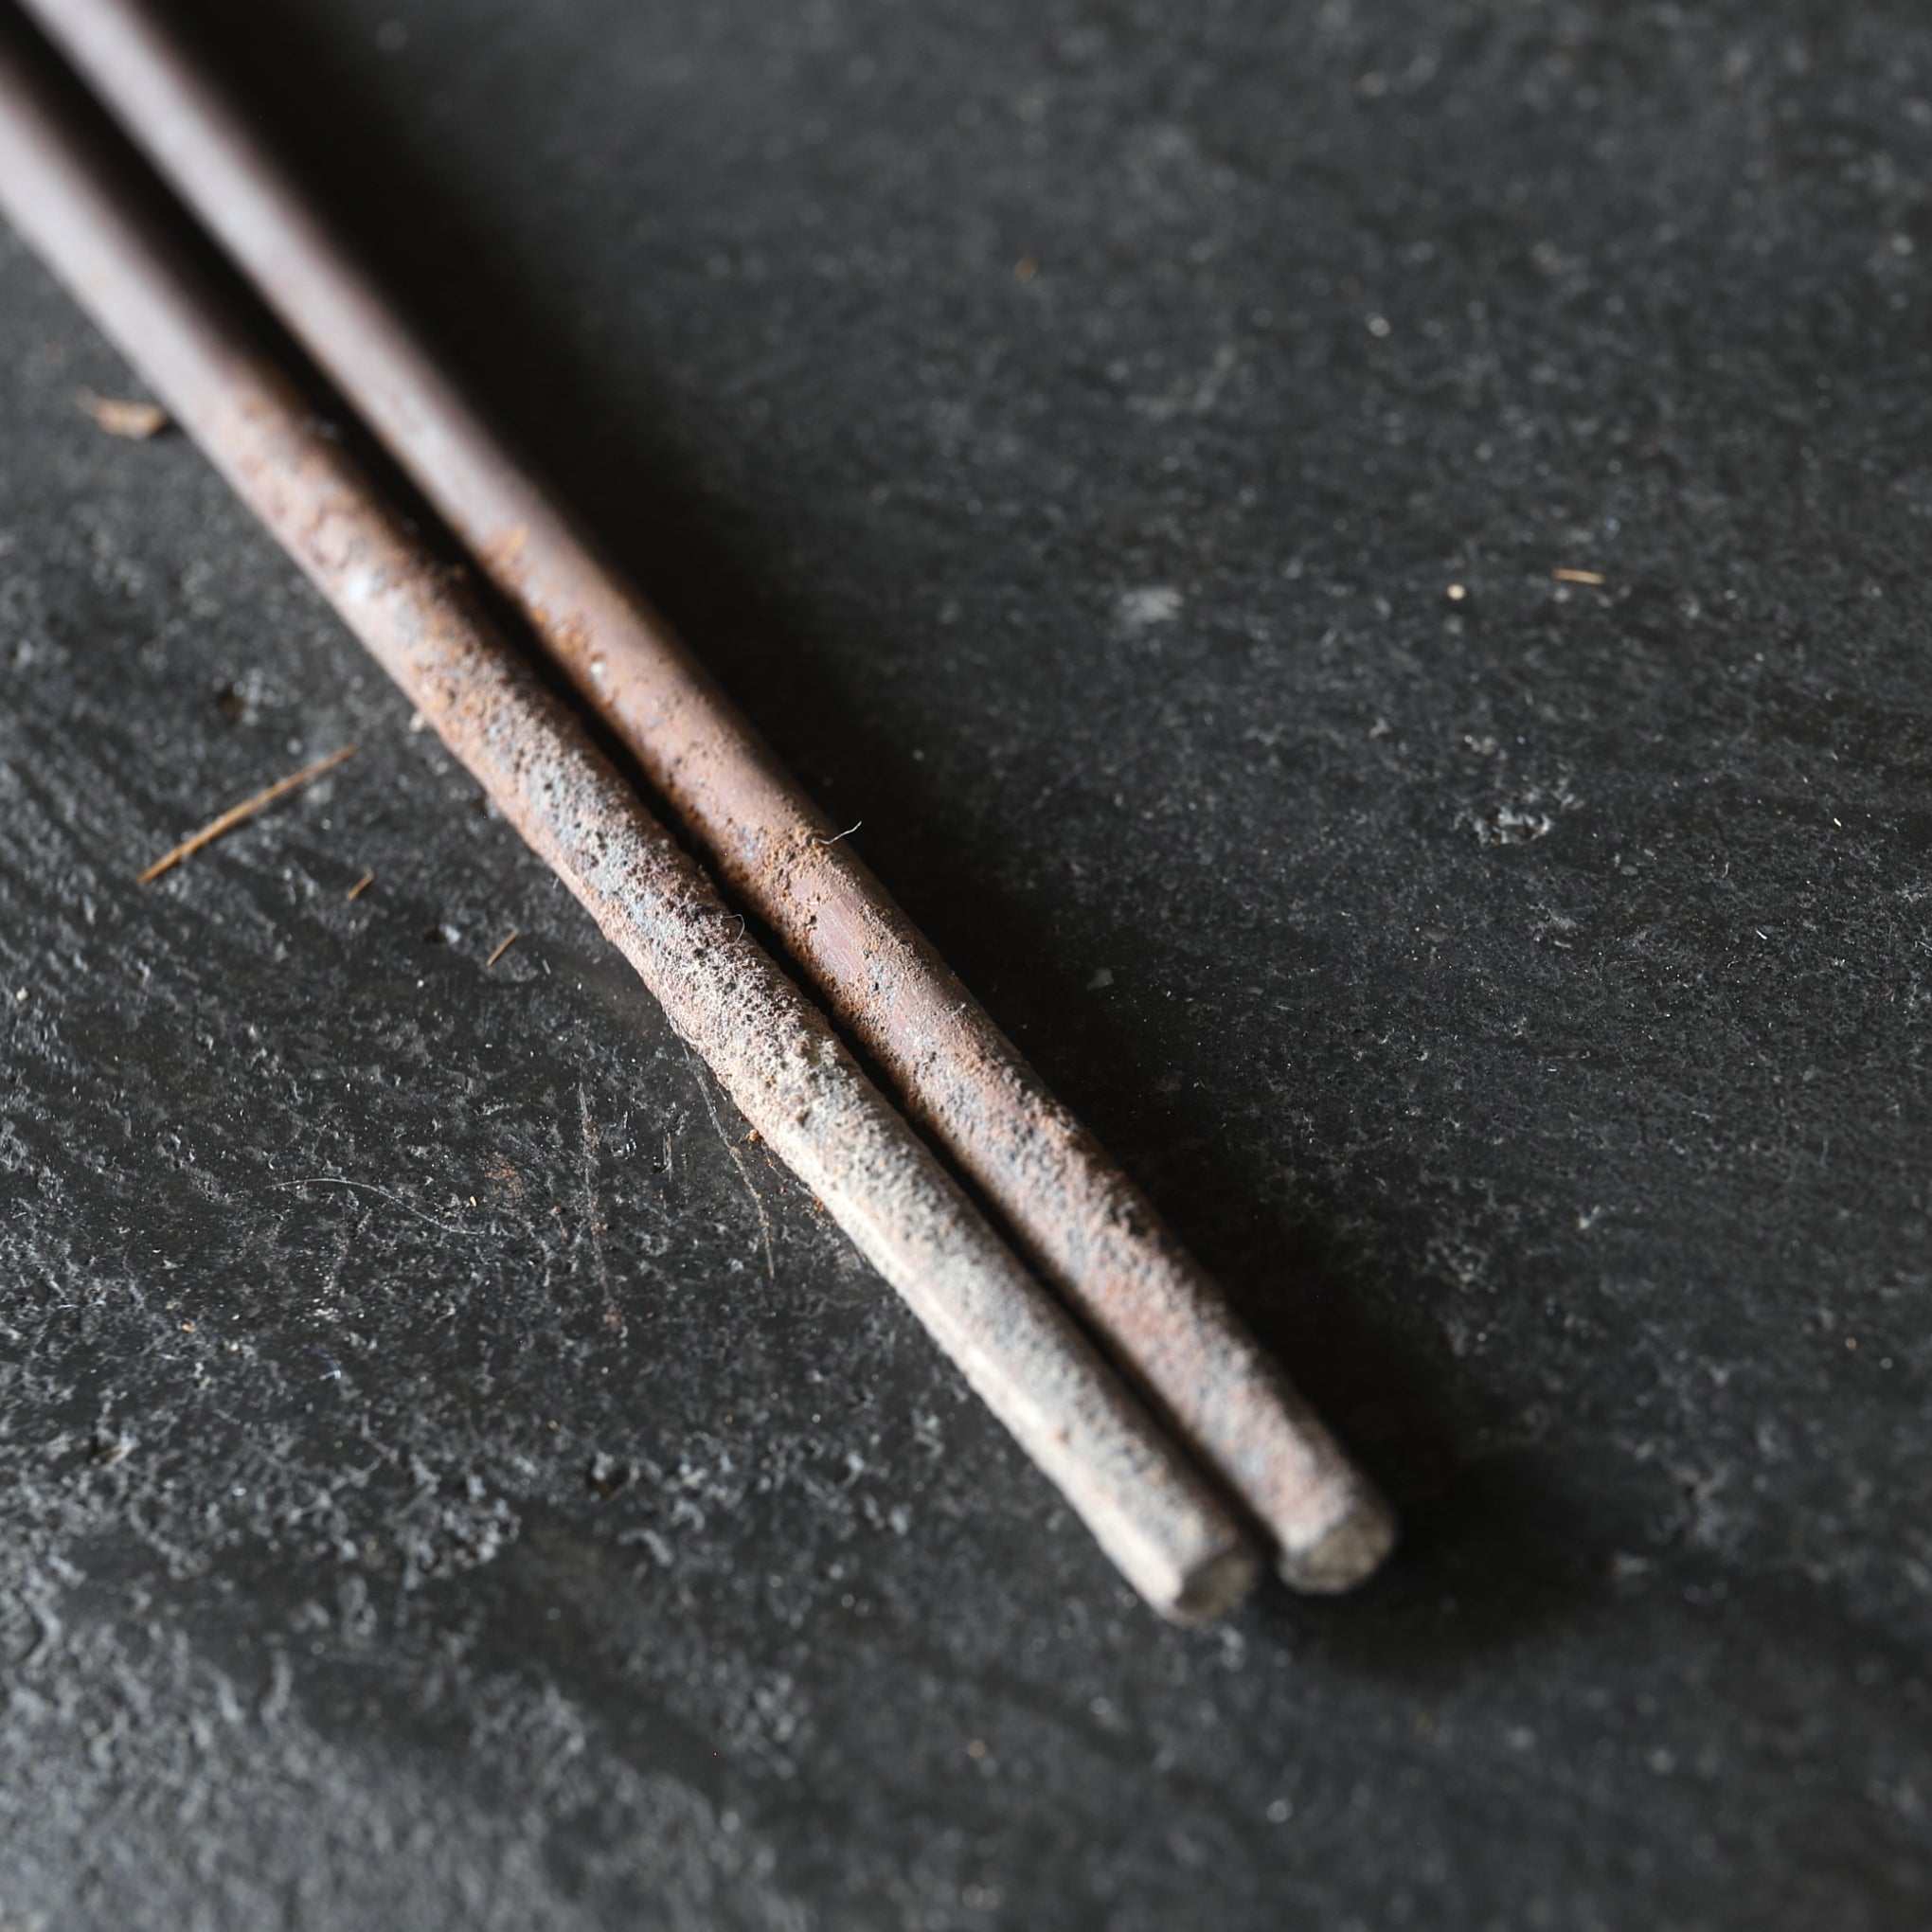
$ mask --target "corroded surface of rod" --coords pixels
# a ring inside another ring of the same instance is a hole
[[[665,832],[523,659],[495,635],[459,582],[424,549],[277,371],[263,361],[217,291],[126,211],[125,181],[60,104],[14,24],[0,11],[0,208],[64,279],[449,745],[629,958],[752,1124],[825,1205],[1082,1517],[1127,1577],[1165,1614],[1184,1619],[1219,1613],[1246,1591],[1257,1568],[1245,1530],[1120,1384],[1053,1298],[1030,1278],[852,1060],[821,1014],[740,928],[700,869]]]
[[[767,921],[921,1119],[984,1191],[1038,1267],[1105,1341],[1118,1362],[1270,1534],[1283,1577],[1302,1589],[1344,1589],[1372,1571],[1394,1540],[1388,1508],[1132,1182],[1061,1103],[902,912],[848,843],[825,843],[833,829],[656,613],[504,446],[255,138],[154,22],[144,0],[25,0],[381,438],[626,743],[729,883]]]

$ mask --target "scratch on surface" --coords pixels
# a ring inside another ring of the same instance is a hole
[[[423,1213],[399,1194],[374,1184],[354,1180],[347,1176],[320,1176],[272,1184],[277,1190],[295,1190],[313,1186],[335,1186],[373,1194],[393,1203],[413,1218],[443,1232],[470,1239],[480,1239],[492,1232],[440,1220]]]
[[[44,1654],[58,1648],[64,1634],[64,1625],[62,1619],[41,1601],[28,1602],[27,1608],[36,1627],[33,1638],[19,1656],[12,1660],[11,1669],[21,1670],[33,1663]]]
[[[599,1155],[601,1142],[587,1082],[580,1082],[579,1094],[582,1154],[582,1225],[588,1241],[596,1278],[604,1298],[602,1317],[607,1326],[620,1330],[624,1316],[610,1293],[609,1274],[602,1238],[604,1225],[598,1191]]]
[[[763,1202],[740,1152],[724,1130],[711,1095],[707,1078],[687,1048],[686,1058],[717,1136],[731,1160],[756,1209],[760,1223],[769,1279],[776,1282],[776,1266],[771,1223]]]
[[[335,1248],[335,1252],[321,1292],[321,1298],[326,1301],[332,1300],[338,1290],[343,1270],[350,1248],[366,1232],[373,1217],[373,1209],[361,1214],[352,1226],[346,1226]]]
[[[256,1720],[265,1728],[274,1728],[289,1709],[294,1683],[294,1673],[283,1650],[277,1646],[271,1654],[270,1678],[257,1704]]]

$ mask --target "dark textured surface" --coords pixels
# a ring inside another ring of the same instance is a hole
[[[1155,1625],[800,1192],[771,1168],[631,980],[182,440],[110,441],[70,399],[132,382],[10,238],[0,250],[0,1926],[118,1926],[1913,1927],[1932,1918],[1932,1571],[1925,1156],[1932,733],[1924,693],[1932,33],[1910,8],[1069,7],[194,0],[239,80],[474,374],[651,584],[1024,1044],[1134,1168],[1398,1495],[1410,1546],[1368,1594],[1325,1606],[1273,1596],[1207,1637]],[[133,872],[216,807],[350,739],[353,762],[145,892]]]

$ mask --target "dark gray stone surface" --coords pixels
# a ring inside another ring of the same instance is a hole
[[[220,1927],[1900,1928],[1932,1921],[1925,1034],[1932,920],[1924,520],[1932,507],[1932,24],[1908,6],[845,4],[193,0],[234,76],[474,376],[634,564],[1039,1062],[1136,1172],[1399,1497],[1410,1542],[1384,1581],[1338,1605],[1268,1596],[1217,1635],[1158,1627],[797,1189],[771,1168],[640,991],[185,443],[109,441],[70,399],[133,382],[15,242],[0,260],[0,1926]],[[351,764],[146,891],[134,871],[217,806],[349,740]]]

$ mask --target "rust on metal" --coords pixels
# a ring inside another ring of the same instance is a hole
[[[1044,1083],[646,599],[505,447],[248,130],[136,0],[26,0],[26,4],[350,401],[621,740],[733,889],[768,923],[906,1101],[984,1193],[1039,1269],[1270,1536],[1282,1576],[1307,1590],[1347,1589],[1375,1568],[1395,1539],[1390,1510],[1130,1180]]]
[[[126,213],[128,182],[71,114],[10,21],[0,16],[0,207],[74,292],[448,745],[628,957],[753,1127],[818,1197],[1076,1510],[1127,1578],[1162,1612],[1182,1620],[1221,1613],[1250,1587],[1258,1567],[1248,1532],[868,1081],[829,1024],[756,943],[738,936],[711,882],[656,821],[562,704],[368,480],[188,258]]]

